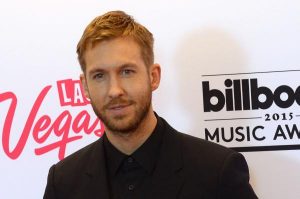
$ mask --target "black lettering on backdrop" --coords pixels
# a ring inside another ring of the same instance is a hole
[[[210,129],[205,128],[205,139],[207,140],[219,142],[221,140],[225,142],[231,142],[234,140],[239,142],[255,140],[257,141],[261,141],[266,139],[266,137],[261,135],[259,137],[258,130],[260,129],[264,129],[264,127],[262,126],[255,126],[252,130],[250,126],[242,127],[244,126],[239,126],[237,127],[231,127],[229,128],[229,132],[225,131],[224,127],[217,128],[211,133]]]
[[[277,140],[279,136],[285,140],[289,138],[289,139],[293,139],[295,135],[296,135],[299,140],[300,138],[300,132],[296,124],[293,124],[293,125],[290,130],[290,126],[285,124],[283,128],[281,125],[278,125],[275,133],[274,136],[273,140]]]
[[[231,79],[227,79],[224,81],[225,89],[225,94],[221,91],[217,89],[211,89],[209,81],[202,81],[203,96],[203,100],[204,112],[217,112],[221,111],[226,106],[226,111],[249,110],[267,109],[271,107],[274,102],[278,107],[283,108],[287,108],[293,105],[295,101],[300,106],[300,85],[294,92],[293,89],[286,85],[283,85],[276,88],[273,94],[272,90],[267,87],[258,85],[258,80],[255,78],[251,79],[236,79],[232,81]],[[280,97],[284,92],[288,97],[284,100]],[[260,102],[259,96],[265,95],[265,100]],[[217,102],[214,104],[210,101],[213,97],[217,99]]]

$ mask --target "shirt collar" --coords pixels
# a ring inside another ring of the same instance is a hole
[[[161,118],[155,114],[157,119],[157,123],[155,128],[148,139],[132,154],[130,156],[134,158],[146,171],[150,173],[154,170],[157,158],[159,154],[162,138],[164,126]],[[107,163],[108,169],[110,175],[115,175],[118,171],[119,168],[123,161],[129,157],[128,155],[124,154],[114,147],[110,142],[105,134],[104,135],[104,146]]]
[[[154,170],[156,163],[157,158],[159,155],[163,132],[163,123],[161,119],[157,116],[157,122],[156,126],[154,130],[148,139],[132,154],[132,157],[144,168],[150,173]]]
[[[122,162],[126,157],[126,155],[121,152],[112,145],[108,139],[105,133],[104,135],[104,140],[103,141],[105,154],[107,162],[107,168],[109,172],[109,174],[113,176],[116,173]]]

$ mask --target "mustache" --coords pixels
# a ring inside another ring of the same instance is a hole
[[[115,106],[125,106],[133,104],[134,102],[133,100],[129,100],[121,98],[115,98],[111,100],[106,104],[105,104],[103,108],[106,109],[108,109]]]

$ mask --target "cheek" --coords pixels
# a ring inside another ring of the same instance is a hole
[[[126,90],[128,94],[141,95],[146,92],[148,91],[151,86],[149,81],[146,78],[142,80],[140,79],[139,81],[129,82],[126,84]]]
[[[148,83],[144,82],[142,83],[138,83],[140,84],[135,85],[134,89],[132,88],[130,89],[129,94],[130,95],[131,93],[131,95],[139,98],[142,99],[149,97],[149,93],[153,92],[151,90],[151,85],[147,82]]]
[[[106,91],[102,88],[97,87],[93,86],[92,85],[89,89],[89,93],[90,99],[94,101],[95,102],[99,103],[103,101],[104,95],[104,91]]]

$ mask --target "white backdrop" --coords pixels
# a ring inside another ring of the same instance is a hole
[[[267,110],[238,110],[228,111],[224,108],[218,112],[204,112],[203,82],[209,82],[210,89],[217,89],[225,95],[225,90],[234,88],[224,86],[224,80],[257,79],[258,87],[267,87],[273,92],[282,85],[288,86],[295,92],[300,85],[300,55],[300,2],[295,0],[256,0],[248,1],[228,0],[203,1],[205,0],[145,1],[131,0],[125,1],[67,0],[63,1],[53,0],[40,1],[36,0],[19,1],[15,0],[6,1],[2,0],[0,8],[0,133],[1,137],[0,154],[0,198],[10,199],[25,198],[42,198],[49,167],[65,155],[69,154],[97,139],[97,135],[103,132],[90,107],[85,105],[85,100],[82,96],[77,82],[80,72],[75,53],[76,46],[86,25],[96,16],[110,10],[120,9],[129,13],[152,31],[155,37],[155,47],[156,61],[162,65],[162,81],[160,87],[153,96],[154,106],[157,113],[164,117],[178,130],[203,138],[207,135],[206,131],[212,134],[217,130],[221,138],[222,127],[226,135],[230,137],[230,129],[241,127],[242,134],[246,134],[246,128],[252,129],[256,126],[263,126],[257,132],[257,136],[266,138],[261,141],[255,140],[250,129],[249,139],[236,140],[242,136],[236,133],[233,141],[227,142],[220,138],[220,143],[229,147],[267,147],[268,151],[263,151],[259,148],[251,148],[255,152],[243,152],[249,164],[251,176],[251,183],[260,198],[269,199],[300,199],[300,158],[298,146],[300,142],[300,105],[295,102],[287,108],[280,108],[273,103]],[[284,91],[281,97],[282,101],[288,100],[289,96]],[[216,98],[212,97],[210,103],[217,104]],[[278,131],[278,124],[285,130]],[[263,102],[264,96],[260,95],[259,99]],[[66,104],[61,103],[60,97]],[[293,135],[286,133],[290,130]],[[85,111],[90,113],[91,117]]]

